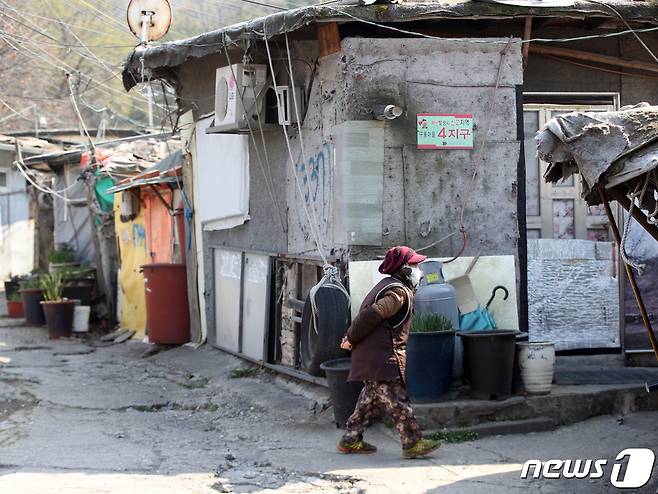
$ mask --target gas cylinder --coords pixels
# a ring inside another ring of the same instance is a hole
[[[423,277],[414,298],[414,305],[415,313],[419,314],[424,313],[432,313],[441,314],[452,322],[454,331],[459,329],[459,317],[457,305],[456,291],[453,287],[445,282],[442,271],[442,263],[439,261],[425,261],[420,266],[423,272]]]
[[[441,314],[452,322],[453,330],[459,330],[459,315],[457,303],[456,291],[451,285],[446,283],[443,275],[441,262],[433,260],[421,263],[420,267],[423,272],[423,277],[414,297],[414,310],[416,314],[427,313]],[[455,346],[453,366],[453,379],[461,378],[463,374],[463,344],[460,338],[455,338]]]

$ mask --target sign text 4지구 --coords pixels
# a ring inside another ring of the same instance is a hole
[[[473,114],[417,114],[417,149],[473,149]]]

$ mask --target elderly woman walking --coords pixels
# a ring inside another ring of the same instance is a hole
[[[347,422],[347,430],[338,445],[338,451],[347,454],[366,454],[376,452],[376,447],[362,440],[365,429],[385,410],[392,418],[400,435],[404,458],[414,458],[428,455],[441,445],[438,441],[423,438],[408,399],[406,388],[406,349],[413,312],[414,293],[422,277],[422,272],[418,265],[427,258],[406,246],[390,248],[378,270],[388,276],[377,284],[366,296],[357,315],[342,341],[341,347],[352,351],[352,363],[348,381],[364,381],[364,386],[354,412]]]

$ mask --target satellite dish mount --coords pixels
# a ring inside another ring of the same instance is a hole
[[[173,18],[172,8],[169,0],[131,0],[127,9],[127,20],[129,28],[134,35],[139,38],[141,45],[145,46],[152,42],[160,39],[166,35],[171,25]]]

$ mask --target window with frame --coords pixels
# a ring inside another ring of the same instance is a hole
[[[582,198],[582,188],[579,178],[573,176],[566,180],[555,184],[547,183],[543,178],[548,165],[538,158],[534,137],[538,130],[542,129],[553,117],[575,111],[593,112],[600,111],[613,111],[617,105],[614,100],[609,104],[580,102],[573,104],[561,102],[544,104],[536,103],[524,104],[524,138],[526,174],[526,206],[527,238],[532,239],[542,238],[565,239],[581,239],[601,241],[611,241],[607,218],[602,207],[596,206],[590,208]]]

